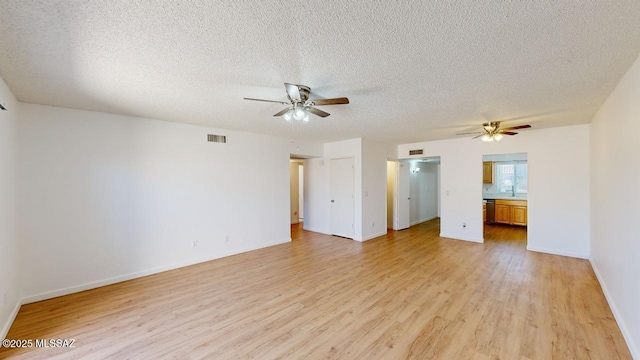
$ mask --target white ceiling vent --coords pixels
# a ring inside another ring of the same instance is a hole
[[[226,136],[222,135],[207,134],[207,140],[210,142],[222,143],[226,143],[227,141]]]
[[[417,149],[415,150],[409,150],[409,155],[423,155],[423,149]]]

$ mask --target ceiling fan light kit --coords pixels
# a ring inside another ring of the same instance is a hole
[[[496,141],[496,142],[500,141],[503,137],[503,135],[502,134],[498,134],[492,135],[486,134],[482,136],[481,139],[483,142],[487,142]]]
[[[309,100],[309,95],[312,91],[308,86],[284,83],[288,99],[288,101],[281,101],[250,98],[243,98],[246,100],[278,103],[289,106],[281,111],[273,115],[274,117],[283,116],[286,121],[290,122],[294,120],[306,123],[310,121],[309,113],[322,117],[328,117],[330,114],[322,110],[315,108],[315,106],[349,104],[348,98],[344,97],[340,98],[324,99]]]

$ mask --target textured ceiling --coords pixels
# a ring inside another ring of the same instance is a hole
[[[243,96],[285,100],[284,81],[310,86],[313,98],[350,97],[351,105],[320,107],[333,115],[323,119],[313,116],[310,123],[299,126],[298,138],[320,142],[364,137],[396,144],[454,137],[456,132],[468,131],[486,120],[512,120],[509,125],[528,123],[537,128],[589,122],[596,111],[640,52],[640,0],[488,1],[323,1],[311,2],[266,0],[260,1],[108,1],[0,0],[0,74],[20,101],[130,115],[291,137],[292,127],[282,119],[270,116],[284,107],[277,104],[243,101]]]

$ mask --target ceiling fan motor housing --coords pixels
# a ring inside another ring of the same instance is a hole
[[[499,128],[500,122],[485,122],[484,124],[483,122],[483,127],[488,133],[492,133],[498,130]]]
[[[301,103],[305,103],[308,100],[311,90],[309,87],[302,85],[295,85],[298,87],[301,99]]]

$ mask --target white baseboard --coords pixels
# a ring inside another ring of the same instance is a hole
[[[527,245],[526,250],[531,251],[550,254],[570,257],[584,259],[589,259],[589,256],[587,254],[583,254],[564,251],[560,250],[544,248],[537,247],[535,246]]]
[[[412,226],[425,222],[432,220],[437,218],[437,216],[432,216],[434,217],[426,218],[421,220],[415,221],[410,223],[410,226]]]
[[[319,233],[327,235],[331,235],[330,233],[322,230],[309,227],[307,227],[303,226],[303,230],[308,231]]]
[[[386,229],[385,231],[375,234],[362,238],[362,241],[366,241],[372,239],[382,236],[386,235],[387,233]]]
[[[439,236],[442,237],[457,240],[469,241],[470,242],[481,243],[485,242],[483,238],[470,237],[470,236],[455,234],[448,234],[440,232]]]
[[[640,352],[638,348],[634,345],[633,339],[615,303],[598,269],[592,259],[588,259],[593,269],[597,279],[602,289],[606,299],[617,323],[626,342],[630,352],[634,360],[640,360]]]
[[[0,340],[1,340],[5,339],[7,334],[8,334],[9,330],[13,323],[20,309],[23,304],[23,300],[19,299],[16,304],[12,312],[0,332]]]
[[[282,240],[273,242],[220,253],[211,256],[203,257],[179,263],[162,266],[104,279],[83,284],[23,297],[20,303],[26,304],[49,299],[74,293],[92,289],[125,281],[180,268],[229,256],[290,242],[291,240],[289,238]]]

